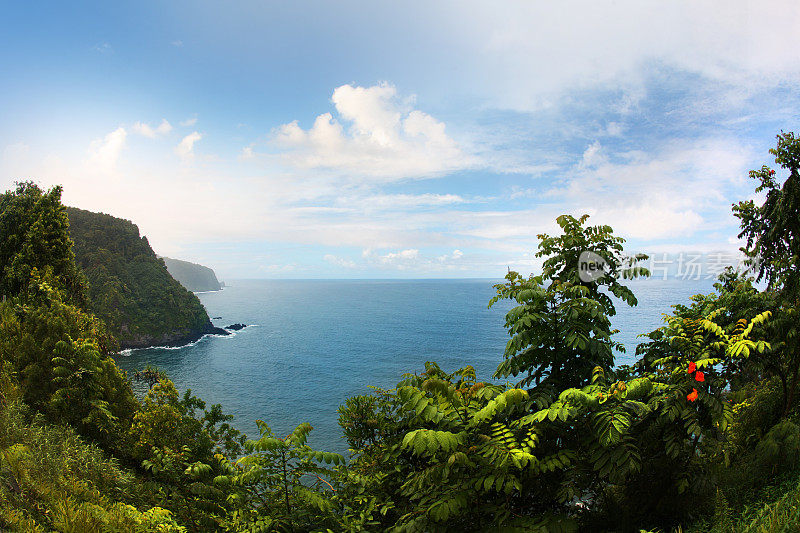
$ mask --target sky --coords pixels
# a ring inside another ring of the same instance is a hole
[[[502,277],[507,270],[536,271],[537,234],[557,233],[556,216],[590,214],[590,223],[611,225],[629,250],[673,257],[685,252],[733,254],[741,244],[730,204],[756,196],[748,171],[774,162],[768,153],[779,131],[797,131],[800,113],[800,3],[793,1],[655,1],[465,2],[214,2],[0,2],[0,189],[30,178],[45,187],[62,184],[64,203],[132,220],[158,254],[198,262],[214,268],[220,278],[405,278]]]

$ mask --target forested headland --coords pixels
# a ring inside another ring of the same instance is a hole
[[[72,240],[75,260],[87,281],[88,310],[101,319],[123,348],[139,348],[157,345],[179,345],[194,341],[203,335],[215,331],[203,306],[197,297],[170,275],[163,259],[156,256],[145,236],[140,236],[138,227],[131,222],[108,215],[68,207],[69,236]]]
[[[619,348],[611,322],[618,306],[638,304],[626,280],[649,275],[640,256],[628,257],[611,227],[566,215],[558,217],[559,234],[538,236],[543,270],[528,277],[510,271],[491,303],[508,299],[515,304],[505,317],[509,340],[494,376],[477,376],[467,360],[461,369],[442,369],[434,362],[408,372],[394,389],[369,391],[369,376],[364,376],[364,395],[348,398],[339,410],[339,424],[352,452],[348,458],[308,447],[309,424],[301,422],[289,435],[277,435],[261,420],[248,441],[229,425],[230,415],[179,389],[157,368],[143,373],[151,388],[144,398],[134,396],[129,379],[110,358],[124,324],[116,318],[115,310],[154,298],[186,298],[187,290],[135,295],[125,292],[126,277],[167,271],[132,224],[109,217],[96,224],[87,213],[63,207],[60,188],[45,190],[27,181],[0,196],[0,496],[0,529],[15,531],[408,531],[658,531],[761,532],[796,531],[800,524],[800,319],[800,137],[782,132],[771,154],[775,162],[749,173],[764,203],[747,200],[733,205],[751,269],[722,273],[713,293],[677,303],[661,329],[645,333],[632,366],[615,366],[614,354]],[[604,261],[603,275],[593,281],[582,280],[578,260],[588,250]],[[156,329],[158,319],[144,305],[127,331]],[[187,304],[187,315],[171,318],[182,325],[209,320]]]

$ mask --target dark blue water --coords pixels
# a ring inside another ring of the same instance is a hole
[[[314,426],[309,443],[322,449],[344,453],[347,447],[339,432],[336,409],[350,395],[370,393],[369,386],[392,388],[405,372],[420,372],[425,361],[436,361],[448,372],[471,363],[481,379],[489,379],[502,358],[507,336],[504,326],[504,314],[511,304],[505,301],[488,310],[487,305],[494,292],[492,280],[233,280],[223,291],[197,294],[219,327],[239,322],[254,325],[227,337],[206,337],[184,348],[136,350],[116,358],[122,370],[135,371],[150,363],[163,369],[181,390],[189,388],[209,404],[221,402],[225,411],[235,415],[234,426],[252,436],[256,435],[255,419],[263,419],[281,436],[306,420]],[[618,337],[630,350],[617,358],[618,363],[632,362],[638,335],[660,327],[662,316],[675,303],[686,303],[692,294],[711,291],[711,281],[651,280],[630,283],[640,302],[633,310],[620,303],[613,325],[622,331]]]

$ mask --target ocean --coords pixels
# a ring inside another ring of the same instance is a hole
[[[370,386],[392,388],[404,374],[423,371],[425,361],[435,361],[448,372],[469,364],[475,367],[479,379],[489,380],[502,357],[507,338],[503,316],[512,304],[504,301],[487,310],[497,280],[474,280],[233,280],[221,291],[197,294],[217,327],[241,322],[250,326],[227,337],[207,336],[188,346],[176,348],[155,348],[127,351],[115,358],[120,368],[132,373],[150,363],[164,370],[180,390],[190,389],[208,404],[221,403],[225,412],[235,415],[234,426],[251,437],[258,435],[255,420],[262,419],[281,437],[303,422],[311,423],[310,445],[318,449],[346,454],[347,444],[342,438],[337,421],[337,409],[347,396],[370,393]],[[669,312],[672,304],[687,303],[692,294],[712,292],[712,280],[647,280],[630,282],[640,304],[632,309],[619,301],[613,326],[621,331],[616,338],[626,345],[627,353],[617,355],[617,364],[632,363],[639,334],[650,332],[662,324],[662,315]]]

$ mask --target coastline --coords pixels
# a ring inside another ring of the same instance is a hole
[[[225,287],[221,287],[218,289],[214,289],[199,291],[192,291],[194,295],[201,294],[219,292],[223,291]]]
[[[195,338],[189,337],[192,340],[177,341],[173,343],[143,346],[129,346],[121,349],[113,355],[117,356],[128,356],[135,351],[153,349],[174,350],[178,350],[196,345],[202,340],[207,337],[232,338],[241,330],[257,326],[256,324],[248,324],[241,328],[230,330],[215,327],[210,331],[201,334]]]
[[[188,333],[184,335],[166,335],[161,337],[161,339],[145,339],[141,342],[131,343],[133,342],[120,342],[120,352],[129,350],[133,350],[153,348],[178,348],[195,343],[202,338],[207,335],[226,336],[231,335],[231,332],[213,325],[209,320],[205,327],[201,330]]]

